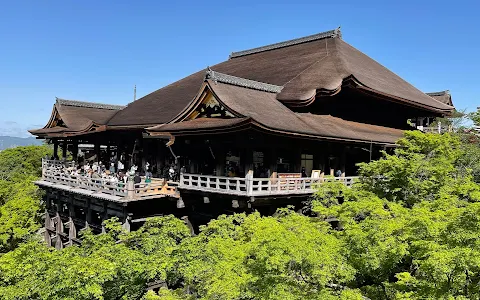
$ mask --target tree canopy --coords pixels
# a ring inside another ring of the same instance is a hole
[[[137,231],[126,233],[116,219],[105,221],[106,234],[94,235],[88,231],[83,232],[81,245],[58,250],[46,247],[34,233],[39,226],[37,220],[40,207],[38,192],[28,179],[39,175],[39,159],[49,148],[35,149],[29,174],[16,166],[30,160],[24,157],[1,171],[6,173],[4,181],[19,185],[13,188],[2,188],[3,201],[0,210],[0,243],[4,253],[0,257],[0,299],[128,299],[163,300],[223,299],[228,300],[307,299],[480,299],[480,187],[478,183],[478,146],[458,134],[425,134],[418,132],[407,132],[393,153],[384,153],[380,160],[359,165],[360,179],[350,188],[336,182],[320,184],[308,207],[308,216],[297,213],[290,208],[279,209],[274,216],[263,216],[258,213],[223,215],[201,227],[199,233],[193,237],[183,221],[171,216],[151,218]],[[154,282],[162,287],[156,291],[147,291],[149,284]],[[11,175],[7,170],[20,170]]]

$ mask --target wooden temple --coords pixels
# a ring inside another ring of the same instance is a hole
[[[449,92],[424,93],[344,41],[339,28],[323,33],[234,53],[225,61],[190,75],[151,93],[125,106],[121,106],[57,99],[50,120],[44,128],[29,131],[38,138],[46,139],[54,145],[54,158],[45,160],[42,179],[35,182],[46,191],[45,201],[48,212],[46,226],[50,241],[59,247],[76,240],[76,231],[66,227],[83,228],[87,225],[100,232],[103,220],[116,216],[129,228],[154,215],[173,214],[184,218],[192,228],[224,213],[256,210],[271,215],[279,206],[294,205],[300,209],[303,201],[313,194],[316,185],[335,180],[350,184],[356,179],[357,163],[379,158],[381,150],[390,150],[405,131],[426,126],[436,118],[451,114],[454,109]],[[62,170],[93,162],[117,166],[119,161],[126,172],[134,165],[142,178],[140,182],[132,182],[133,172],[126,182],[119,183],[83,175],[72,175]],[[93,145],[93,149],[79,157],[79,147],[83,144]],[[151,182],[145,182],[145,174],[152,173]]]

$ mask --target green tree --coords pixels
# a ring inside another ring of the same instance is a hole
[[[338,289],[354,278],[354,269],[347,264],[342,252],[342,243],[329,233],[329,226],[325,222],[296,214],[288,210],[280,210],[277,217],[262,217],[257,213],[246,215],[222,216],[202,228],[200,235],[183,241],[178,257],[178,269],[181,273],[187,290],[194,290],[196,298],[203,299],[337,299],[343,294],[359,296],[359,291]]]
[[[362,176],[359,183],[350,189],[332,184],[320,186],[313,204],[313,209],[321,219],[336,218],[341,224],[341,230],[332,233],[343,242],[343,250],[349,264],[356,269],[355,280],[349,283],[350,288],[358,288],[367,296],[373,299],[466,299],[479,299],[480,263],[480,233],[478,193],[480,187],[473,182],[469,172],[459,172],[458,164],[464,150],[461,146],[459,138],[450,135],[427,134],[407,132],[406,137],[398,142],[402,147],[397,149],[393,155],[384,154],[384,159],[360,166]]]
[[[173,265],[172,254],[182,240],[189,235],[189,230],[181,221],[171,216],[149,219],[139,231],[128,233],[123,231],[120,224],[113,219],[106,222],[107,234],[94,235],[90,232],[85,232],[83,245],[79,246],[69,247],[59,251],[45,245],[37,240],[32,240],[19,246],[14,250],[0,257],[0,299],[140,299],[145,292],[147,282],[158,280],[168,281],[168,277]]]
[[[21,242],[37,231],[40,227],[42,209],[41,208],[41,190],[34,185],[33,181],[38,179],[41,174],[41,159],[46,155],[52,152],[49,146],[27,146],[7,149],[0,152],[0,253],[14,249]]]

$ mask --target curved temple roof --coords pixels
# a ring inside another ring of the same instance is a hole
[[[309,105],[317,96],[320,91],[322,95],[334,94],[339,91],[346,80],[356,88],[366,90],[400,103],[421,108],[436,114],[450,113],[454,108],[422,92],[377,62],[342,40],[340,30],[336,29],[307,37],[233,53],[228,60],[213,66],[212,69],[227,76],[234,76],[246,81],[254,81],[278,87],[276,99],[290,106],[302,106]],[[130,104],[111,119],[107,125],[112,126],[125,126],[162,124],[170,121],[194,99],[204,79],[205,70],[202,70],[151,93]]]
[[[263,130],[283,134],[315,138],[384,144],[394,144],[403,134],[402,130],[348,121],[328,115],[316,115],[308,113],[295,113],[277,100],[274,92],[265,91],[260,82],[253,82],[247,88],[241,78],[231,76],[228,82],[213,81],[210,76],[205,79],[206,84],[204,89],[208,89],[216,98],[218,102],[235,112],[240,117],[227,119],[217,118],[199,118],[191,120],[187,120],[190,113],[197,107],[195,102],[199,102],[202,98],[197,96],[195,101],[171,123],[146,128],[151,135],[194,134],[228,132],[253,127]],[[201,89],[198,95],[203,95],[205,90]]]
[[[449,90],[444,90],[446,91],[437,92],[433,92],[425,93],[436,100],[453,107],[453,104],[450,92]]]
[[[72,100],[68,100],[57,98],[53,108],[51,117],[45,128],[28,131],[32,134],[41,137],[61,137],[88,133],[94,131],[104,130],[108,121],[119,111],[126,107],[124,106],[96,103]]]

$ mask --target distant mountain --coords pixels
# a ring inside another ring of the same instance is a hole
[[[25,138],[6,136],[0,136],[0,151],[9,148],[20,146],[36,145],[40,145],[44,142],[42,140],[38,140],[34,137],[29,137]]]

